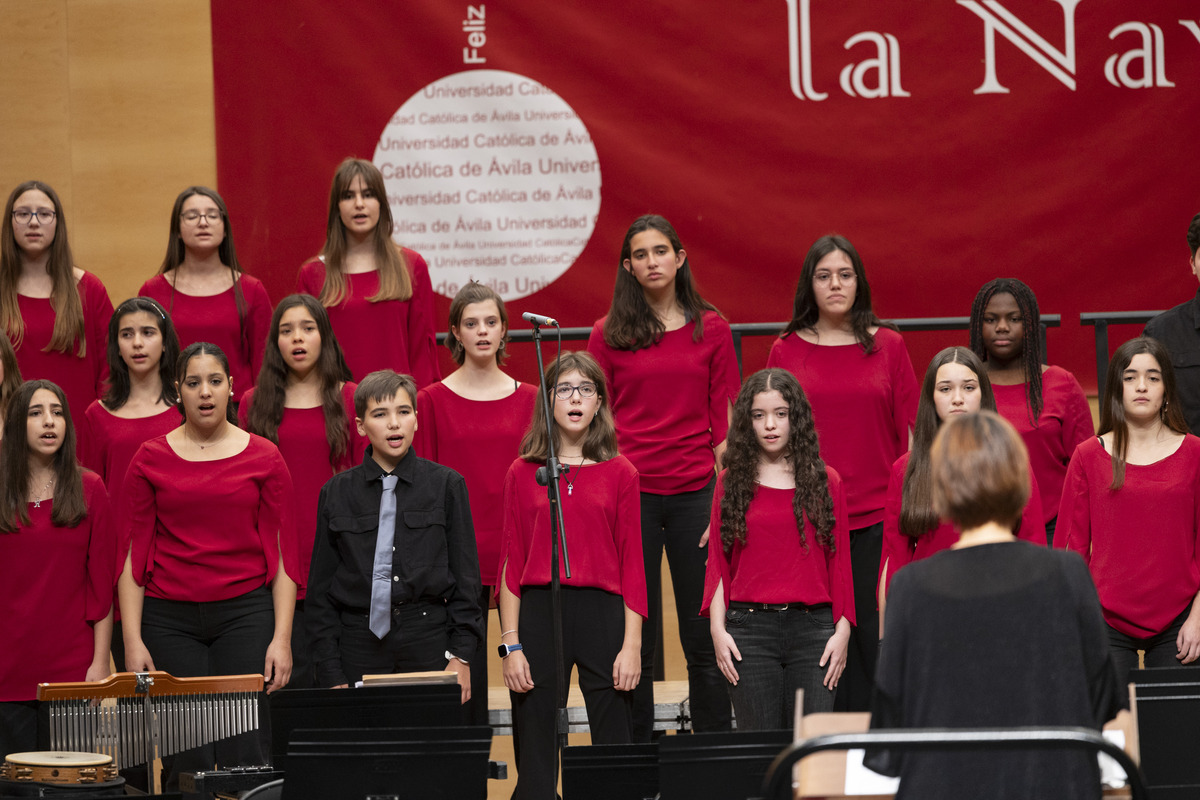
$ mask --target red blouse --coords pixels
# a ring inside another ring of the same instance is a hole
[[[104,285],[96,275],[85,272],[77,284],[83,310],[86,351],[82,358],[77,355],[79,343],[73,343],[68,352],[44,351],[52,338],[55,315],[50,298],[32,298],[18,294],[18,305],[25,327],[23,341],[15,350],[23,380],[48,379],[59,385],[66,395],[73,419],[79,420],[91,402],[101,396],[108,378],[107,355],[107,331],[113,308]],[[77,430],[82,443],[84,433]]]
[[[379,290],[379,272],[346,274],[348,294],[341,304],[327,309],[332,326],[344,352],[346,360],[357,382],[374,370],[389,369],[412,375],[419,388],[440,380],[440,372],[436,352],[435,325],[433,318],[433,293],[427,263],[416,251],[402,249],[412,277],[412,297],[406,301],[371,302],[367,299]],[[312,260],[300,268],[297,291],[319,297],[325,282],[325,264],[319,260]]]
[[[456,470],[466,481],[473,520],[483,586],[493,586],[497,583],[504,527],[503,504],[504,477],[519,451],[520,443],[531,422],[538,389],[530,384],[519,384],[510,396],[497,400],[479,401],[464,398],[438,381],[420,390],[417,404],[419,421],[415,439],[416,451],[420,456]]]
[[[112,604],[116,546],[108,499],[100,477],[84,470],[83,484],[87,515],[74,529],[51,525],[52,501],[42,501],[40,508],[28,503],[30,523],[9,534],[0,533],[0,607],[6,609],[0,620],[0,702],[35,700],[38,682],[82,682],[95,653],[93,625],[107,616]]]
[[[122,529],[131,531],[133,577],[150,597],[203,603],[237,597],[269,583],[274,578],[283,545],[285,565],[297,564],[293,510],[293,489],[290,474],[278,449],[266,439],[252,434],[246,447],[236,455],[213,461],[187,461],[176,454],[164,436],[143,443],[131,463],[119,503]]]
[[[935,529],[915,539],[902,533],[899,527],[899,520],[902,506],[904,477],[910,454],[905,452],[893,465],[887,496],[883,532],[883,547],[880,565],[880,574],[887,568],[885,595],[896,572],[904,566],[949,548],[958,542],[960,534],[951,523],[943,522]],[[1031,494],[1023,512],[1017,539],[1045,547],[1046,541],[1041,496],[1037,479],[1030,468]]]
[[[844,617],[852,624],[856,623],[844,487],[836,471],[826,466],[835,519],[833,531],[835,549],[831,554],[817,542],[815,528],[805,519],[805,547],[801,544],[793,506],[795,490],[758,486],[746,512],[746,544],[735,543],[728,557],[721,541],[721,503],[724,493],[724,470],[718,479],[711,512],[709,551],[701,615],[707,615],[718,584],[722,586],[726,607],[730,602],[831,604],[834,622]]]
[[[302,408],[285,408],[277,433],[279,451],[288,467],[293,483],[293,508],[296,536],[295,554],[298,562],[285,564],[289,575],[294,577],[298,585],[298,600],[305,597],[315,535],[318,498],[321,488],[334,475],[361,462],[368,441],[357,433],[353,395],[357,385],[346,381],[341,393],[347,419],[348,451],[335,465],[331,461],[322,407]],[[256,390],[252,389],[246,393],[238,411],[239,426],[246,430]]]
[[[564,524],[572,571],[570,580],[562,576],[560,555],[560,578],[563,586],[598,588],[622,596],[625,605],[645,618],[647,614],[647,594],[641,541],[640,500],[637,471],[625,457],[619,455],[608,461],[589,465],[560,478]],[[550,509],[546,489],[536,483],[535,473],[540,465],[517,459],[506,474],[504,493],[504,539],[502,567],[507,588],[519,598],[523,586],[548,586],[550,582]],[[574,487],[568,494],[567,476]]]
[[[992,384],[998,412],[1013,425],[1023,438],[1030,455],[1030,461],[1043,495],[1043,525],[1058,516],[1061,495],[1068,464],[1077,446],[1095,433],[1089,404],[1080,385],[1071,373],[1059,367],[1050,366],[1042,374],[1043,408],[1035,427],[1029,418],[1026,395],[1026,384],[1006,385]]]
[[[1106,622],[1116,630],[1138,639],[1162,633],[1178,615],[1190,606],[1200,588],[1200,452],[1200,438],[1188,434],[1175,453],[1150,465],[1126,465],[1124,485],[1114,492],[1108,488],[1112,480],[1112,459],[1096,437],[1091,437],[1077,448],[1068,468],[1055,538],[1084,557],[1094,580]]]
[[[891,464],[909,448],[909,430],[914,427],[919,393],[910,359],[900,334],[882,327],[875,334],[875,347],[868,355],[856,344],[825,346],[809,343],[794,333],[773,342],[766,366],[784,368],[796,375],[812,407],[822,458],[839,473],[846,487],[849,525],[853,531],[882,521]]]
[[[264,348],[269,333],[273,308],[264,285],[255,277],[242,273],[239,278],[245,306],[244,325],[239,316],[233,287],[219,294],[210,296],[192,296],[174,289],[163,275],[156,275],[142,285],[139,294],[157,300],[170,314],[183,349],[197,341],[211,342],[221,348],[229,359],[235,401],[240,402],[247,391],[255,385],[262,363]]]
[[[604,372],[615,420],[620,450],[637,468],[642,492],[664,496],[702,489],[714,477],[714,448],[726,439],[729,409],[741,386],[730,326],[717,314],[707,310],[703,315],[703,338],[693,341],[693,323],[664,334],[657,344],[637,350],[614,350],[604,342],[603,331],[606,318],[595,323],[588,344],[588,352],[595,357]]]

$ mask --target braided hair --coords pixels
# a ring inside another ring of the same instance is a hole
[[[985,284],[978,292],[972,305],[969,333],[971,350],[984,362],[988,362],[988,354],[984,345],[982,331],[985,309],[993,297],[999,294],[1008,294],[1013,297],[1022,316],[1023,332],[1021,356],[1026,388],[1026,403],[1030,421],[1035,427],[1043,407],[1042,378],[1041,366],[1045,361],[1040,335],[1040,314],[1036,298],[1029,286],[1016,278],[997,278]]]

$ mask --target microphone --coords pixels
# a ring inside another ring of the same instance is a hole
[[[560,327],[558,321],[553,318],[527,312],[522,314],[522,318],[533,325]]]

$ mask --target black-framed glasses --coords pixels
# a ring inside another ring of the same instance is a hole
[[[188,224],[197,224],[202,216],[212,225],[219,224],[222,220],[222,214],[217,210],[214,209],[204,212],[193,210],[188,211],[181,214],[181,219]]]
[[[48,224],[54,221],[56,217],[56,212],[52,209],[47,208],[34,211],[25,209],[13,210],[12,217],[18,224],[25,225],[29,223],[31,219],[35,219],[44,224]]]
[[[568,401],[577,390],[581,398],[593,398],[597,393],[597,389],[595,384],[589,382],[585,382],[577,386],[565,383],[558,384],[555,388],[555,395],[560,400]]]

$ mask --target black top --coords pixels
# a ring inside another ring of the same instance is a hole
[[[1200,291],[1192,299],[1154,317],[1145,326],[1144,335],[1155,338],[1165,346],[1169,353],[1176,377],[1178,399],[1181,404],[1188,426],[1193,434],[1200,435]]]
[[[475,538],[464,479],[455,471],[409,452],[395,468],[397,504],[392,593],[392,603],[432,600],[446,602],[450,652],[465,659],[474,653],[482,634],[482,615],[477,601],[481,584]],[[314,647],[313,655],[319,685],[332,686],[345,683],[338,647],[339,613],[344,612],[367,614],[369,610],[383,472],[368,449],[361,464],[331,478],[320,491],[315,540],[306,600],[306,610]]]
[[[871,728],[962,728],[1040,726],[1080,726],[1099,730],[1120,706],[1118,679],[1109,657],[1105,622],[1087,567],[1078,555],[1015,541],[944,551],[897,572],[888,595],[871,722]],[[952,753],[883,751],[869,754],[866,764],[877,771],[902,777],[897,798],[1001,798],[1094,799],[1100,795],[1095,752],[1066,750],[992,751]]]

